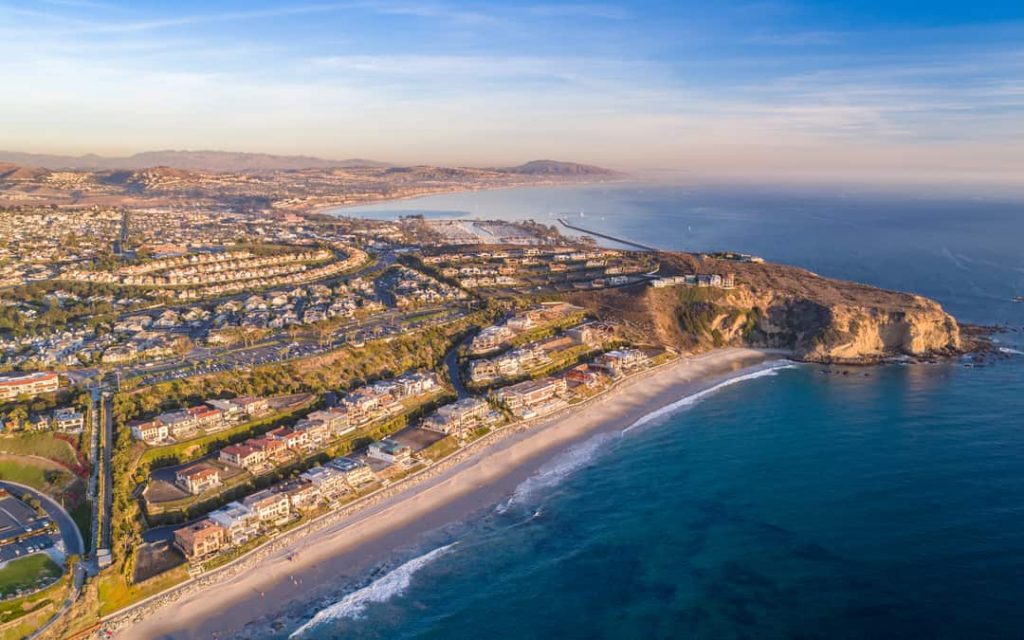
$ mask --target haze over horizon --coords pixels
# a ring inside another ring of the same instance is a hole
[[[1020,181],[1024,171],[1024,10],[1010,2],[949,3],[869,2],[853,6],[824,2],[750,2],[707,5],[691,1],[610,3],[336,2],[297,5],[271,2],[147,3],[143,6],[104,0],[50,0],[29,5],[0,1],[0,87],[1,149],[34,153],[117,156],[161,149],[203,149],[469,166],[511,166],[534,158],[554,158],[630,171],[668,170],[719,176],[784,175],[793,178],[852,176],[878,179]]]

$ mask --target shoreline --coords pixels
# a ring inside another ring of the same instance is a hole
[[[184,584],[180,592],[161,596],[106,619],[118,638],[206,638],[239,632],[245,625],[285,612],[343,584],[356,582],[376,567],[415,546],[425,536],[501,502],[535,472],[577,442],[603,432],[620,431],[714,387],[757,371],[758,366],[784,356],[779,352],[739,349],[726,349],[678,359],[628,379],[587,404],[498,430],[423,471],[413,484],[399,483],[362,503],[343,508],[337,515],[293,540],[270,543],[247,562],[240,558],[237,570]],[[185,606],[191,614],[185,624],[176,613]],[[258,573],[246,566],[258,563]]]
[[[444,189],[428,193],[384,198],[355,204],[314,206],[298,213],[310,215],[342,215],[340,211],[397,202],[402,202],[438,196],[469,193],[506,191],[533,188],[552,188],[589,186],[605,184],[634,184],[636,180],[626,179],[618,180],[599,180],[561,181],[511,185],[456,188]]]

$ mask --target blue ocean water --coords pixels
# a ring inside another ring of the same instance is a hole
[[[297,637],[314,638],[1014,638],[1024,635],[1024,361],[1024,335],[1013,331],[998,335],[1008,357],[984,367],[966,368],[961,362],[854,369],[842,376],[811,365],[776,369],[709,394],[685,408],[622,434],[597,436],[565,452],[506,502],[407,554],[361,588],[340,590],[332,606],[312,605]],[[401,203],[402,210],[467,212],[471,215],[541,218],[541,213],[584,210],[587,225],[672,248],[740,250],[806,266],[821,274],[925,293],[968,322],[1024,324],[1024,305],[1009,300],[1024,293],[1024,216],[1019,202],[985,199],[744,189],[731,190],[636,187],[589,187],[464,194]],[[374,210],[394,211],[394,202]]]

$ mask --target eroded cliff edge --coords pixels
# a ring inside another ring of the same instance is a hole
[[[825,278],[801,268],[768,263],[747,263],[690,254],[663,253],[659,275],[710,274],[735,273],[735,288],[728,290],[703,287],[672,286],[663,288],[638,286],[574,295],[575,301],[589,307],[600,316],[624,321],[639,336],[655,337],[656,341],[690,353],[715,347],[740,345],[789,349],[797,359],[816,362],[863,364],[901,357],[924,359],[952,355],[971,348],[962,337],[958,322],[936,302],[915,294],[884,290],[862,284]]]

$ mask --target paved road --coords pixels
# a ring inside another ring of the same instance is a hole
[[[7,481],[0,481],[0,486],[12,492],[20,495],[29,492],[40,500],[40,504],[54,522],[58,525],[67,553],[71,554],[84,555],[85,545],[80,531],[68,512],[56,501],[36,489],[18,483]]]
[[[445,355],[444,362],[446,368],[448,372],[451,383],[457,394],[458,399],[462,399],[471,395],[465,386],[462,376],[458,361],[458,351],[464,344],[468,344],[471,340],[473,336],[472,333],[457,344]]]
[[[104,483],[104,499],[103,518],[101,524],[101,537],[100,548],[111,549],[111,521],[113,481],[111,463],[111,452],[113,445],[113,415],[112,394],[105,392],[102,400],[103,404],[103,419],[102,423],[103,435],[101,452],[102,458],[102,476],[100,480]]]

